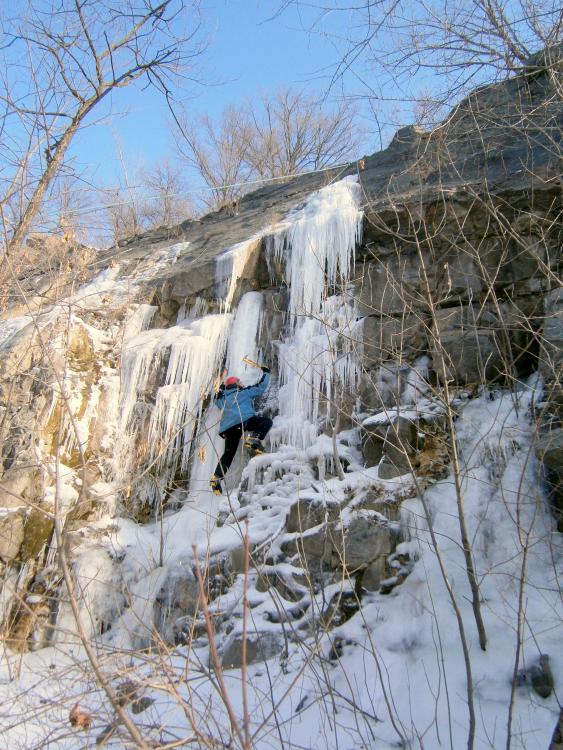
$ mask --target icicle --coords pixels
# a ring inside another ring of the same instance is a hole
[[[120,427],[120,432],[124,436],[130,425],[132,414],[140,394],[145,390],[151,371],[151,366],[159,345],[159,335],[163,331],[156,329],[142,332],[124,344],[121,363]]]
[[[217,289],[217,297],[223,300],[223,309],[229,312],[236,291],[237,283],[245,268],[251,254],[260,238],[259,236],[254,236],[248,240],[233,246],[220,255],[216,259],[216,272],[215,277]]]
[[[262,361],[263,357],[258,347],[258,343],[262,326],[263,295],[258,292],[248,292],[242,298],[237,309],[229,339],[229,346],[226,367],[229,374],[240,378],[245,385],[251,385],[258,382],[262,374],[260,370],[243,362],[243,358],[247,357],[254,361]]]
[[[126,322],[123,335],[124,342],[131,340],[141,332],[148,329],[158,308],[147,304],[139,304],[134,310]]]
[[[279,417],[275,425],[280,428],[280,441],[301,448],[309,447],[317,436],[317,425],[321,400],[332,401],[337,397],[339,388],[351,391],[356,387],[359,374],[355,343],[358,338],[355,320],[355,305],[340,296],[333,296],[325,301],[317,318],[302,319],[293,336],[281,343],[279,349],[280,387],[279,402]]]
[[[208,313],[209,307],[208,301],[201,297],[197,297],[194,304],[188,308],[184,302],[178,310],[176,323],[180,324],[186,320],[193,320],[204,316]]]

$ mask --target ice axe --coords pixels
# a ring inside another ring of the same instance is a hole
[[[263,365],[262,365],[251,359],[247,356],[242,357],[242,361],[249,365],[257,368],[262,369]]]

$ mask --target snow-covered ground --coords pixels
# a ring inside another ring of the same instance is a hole
[[[410,540],[398,548],[417,559],[411,574],[388,595],[364,593],[361,608],[347,621],[328,630],[313,615],[279,624],[278,607],[291,603],[256,589],[257,574],[250,571],[248,632],[286,632],[287,650],[265,662],[247,667],[249,729],[254,747],[465,748],[468,734],[467,679],[459,629],[438,560],[438,551],[461,615],[468,644],[476,719],[474,748],[504,748],[519,626],[521,647],[519,670],[534,667],[542,653],[549,653],[553,675],[562,675],[561,540],[544,505],[530,448],[534,428],[529,409],[540,385],[535,381],[519,392],[517,412],[514,394],[497,391],[467,401],[458,420],[459,446],[463,464],[463,493],[481,592],[488,650],[480,650],[459,538],[455,489],[451,474],[402,504],[402,523]],[[108,537],[83,556],[78,574],[91,584],[86,590],[91,610],[118,608],[111,598],[111,581],[102,582],[105,549],[113,549],[129,579],[130,606],[97,646],[104,670],[115,685],[132,678],[142,695],[154,701],[139,718],[147,736],[164,741],[192,737],[192,719],[202,734],[226,741],[229,725],[225,703],[208,673],[209,647],[201,634],[188,646],[134,653],[151,628],[155,598],[170,569],[184,567],[189,576],[191,545],[197,543],[200,555],[239,546],[241,529],[234,516],[218,529],[207,524],[214,496],[207,495],[196,508],[189,503],[159,524],[137,525],[124,519],[98,524]],[[93,738],[112,718],[79,645],[70,646],[63,635],[55,647],[5,660],[2,668],[3,718],[7,747],[37,748],[52,734],[55,747],[89,746],[86,734],[67,736],[68,708],[77,702],[94,717]],[[296,475],[296,456],[285,450],[253,460],[282,467],[295,482],[256,483],[243,513],[252,545],[276,545],[288,507],[312,491],[342,504],[348,490],[384,485],[390,490],[399,483],[378,481],[375,470],[354,469],[343,482],[335,478],[323,482]],[[511,748],[547,748],[559,712],[557,679],[554,693],[546,700],[535,694],[527,680],[515,690]],[[230,614],[236,631],[242,628],[243,575],[239,575],[233,588],[211,603],[212,610]],[[309,611],[319,613],[335,593],[353,589],[346,579],[321,591],[308,591]],[[237,717],[243,723],[241,670],[228,671],[225,683]],[[429,536],[427,518],[431,518],[438,549]],[[108,746],[124,747],[123,733]]]

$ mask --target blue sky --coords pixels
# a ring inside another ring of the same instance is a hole
[[[189,83],[176,97],[195,115],[207,112],[217,116],[225,106],[264,91],[272,91],[282,86],[297,87],[320,92],[325,90],[333,67],[338,58],[331,41],[317,33],[307,34],[303,27],[310,26],[318,11],[290,6],[282,15],[272,18],[280,4],[276,0],[207,0],[203,7],[205,27],[204,33],[209,45],[199,61],[199,83]],[[168,124],[170,117],[164,100],[154,90],[137,87],[118,91],[101,116],[99,109],[89,126],[79,135],[72,149],[76,166],[86,169],[85,177],[98,185],[116,184],[122,174],[119,150],[133,175],[137,167],[147,167],[168,155],[171,141]],[[342,18],[324,18],[324,25],[333,23],[335,33]],[[334,90],[330,96],[338,96],[339,92]]]

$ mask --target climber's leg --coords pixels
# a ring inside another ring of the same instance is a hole
[[[217,494],[222,493],[221,482],[229,468],[236,454],[237,449],[243,430],[243,425],[239,424],[232,427],[219,434],[225,439],[224,452],[219,461],[210,482],[212,490]]]
[[[244,445],[255,455],[265,452],[264,446],[262,442],[272,425],[272,420],[267,417],[253,416],[244,423],[245,433]]]

